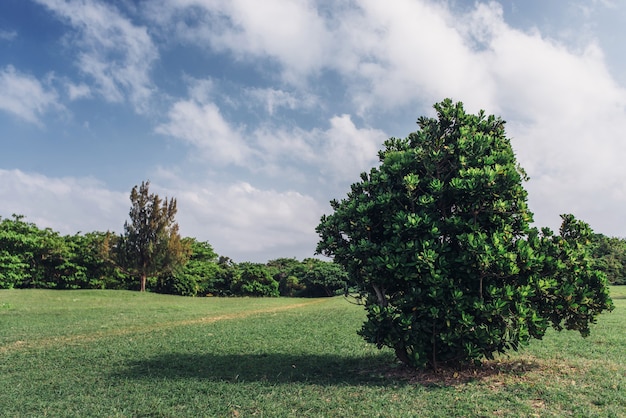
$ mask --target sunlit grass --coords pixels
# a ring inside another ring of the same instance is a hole
[[[362,309],[340,298],[328,299],[198,299],[117,291],[0,291],[0,416],[8,416],[266,416],[390,416],[626,416],[626,288],[612,288],[616,311],[602,316],[588,339],[571,332],[552,333],[519,352],[486,364],[483,370],[452,371],[430,374],[409,372],[395,362],[392,353],[365,344],[356,332],[365,317]]]

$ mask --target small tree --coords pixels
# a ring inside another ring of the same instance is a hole
[[[210,295],[220,295],[225,287],[223,280],[219,275],[220,266],[218,264],[219,257],[215,252],[210,243],[197,241],[195,238],[183,238],[184,243],[189,246],[190,252],[189,259],[183,267],[174,272],[159,276],[157,287],[159,292],[185,296]]]
[[[475,361],[509,349],[517,350],[520,344],[543,336],[550,322],[554,327],[579,330],[583,336],[588,334],[589,326],[601,311],[612,308],[604,276],[591,268],[587,244],[590,230],[586,224],[566,215],[560,237],[546,229],[541,232],[531,228],[532,215],[527,206],[527,194],[522,185],[527,176],[517,163],[501,119],[491,116],[466,114],[461,104],[446,100],[435,105],[438,118],[420,118],[418,131],[403,139],[391,138],[385,142],[385,149],[379,152],[380,166],[362,174],[360,182],[353,184],[345,200],[331,202],[334,213],[322,218],[317,230],[321,238],[317,252],[331,257],[346,269],[352,283],[360,289],[367,312],[367,320],[359,333],[369,342],[392,348],[401,361],[415,367]]]
[[[307,258],[302,261],[303,268],[301,279],[306,287],[305,295],[311,297],[328,297],[346,293],[347,289],[347,275],[344,269],[339,265],[332,262],[311,258]]]
[[[300,278],[304,268],[301,262],[293,258],[278,258],[267,262],[267,266],[275,281],[279,283],[279,292],[280,296],[288,296],[290,297],[299,296],[301,292],[305,290],[306,286],[301,282]]]
[[[592,254],[599,269],[605,273],[610,284],[617,285],[626,285],[626,240],[622,238],[612,237],[608,237],[601,234],[596,234],[592,237],[593,247]]]
[[[149,193],[149,180],[133,188],[130,195],[131,207],[129,214],[130,222],[124,222],[124,233],[120,238],[117,247],[118,264],[132,274],[138,277],[140,281],[140,291],[145,291],[147,278],[170,272],[181,266],[186,262],[189,250],[187,245],[182,241],[178,231],[178,225],[175,221],[175,216],[177,211],[176,200],[172,198],[163,200],[156,194]]]
[[[279,296],[279,283],[273,278],[269,268],[265,265],[260,263],[243,262],[238,264],[239,276],[233,282],[231,288],[233,294],[243,296],[266,296],[275,297]]]

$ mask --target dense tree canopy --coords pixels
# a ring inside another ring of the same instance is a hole
[[[124,275],[108,263],[103,255],[104,244],[107,234],[101,233],[78,234],[65,237],[49,228],[41,229],[33,223],[25,222],[23,215],[13,215],[13,217],[0,220],[0,289],[15,288],[53,288],[57,289],[100,288],[119,288],[124,286]]]
[[[595,234],[592,239],[593,245],[592,252],[596,267],[606,274],[609,283],[616,285],[626,285],[626,239],[614,237],[608,237],[602,234]]]
[[[279,296],[279,283],[273,278],[269,269],[264,264],[258,263],[245,262],[238,265],[239,273],[236,279],[234,280],[231,288],[234,294],[249,296],[270,296],[272,297]]]
[[[77,254],[78,248],[73,241],[48,228],[40,229],[35,224],[24,221],[24,217],[20,215],[13,215],[12,219],[7,218],[0,220],[0,288],[56,288],[60,289],[86,287],[91,287],[95,284],[87,279],[85,267],[77,263]]]
[[[418,120],[419,130],[402,139],[390,138],[379,153],[380,166],[362,174],[360,182],[353,184],[347,198],[330,202],[334,213],[322,218],[317,230],[321,239],[316,250],[343,266],[363,294],[368,318],[360,332],[367,341],[394,349],[400,361],[418,367],[491,358],[494,353],[517,348],[531,338],[542,338],[549,323],[559,329],[562,325],[586,335],[597,314],[611,307],[604,276],[591,268],[587,245],[591,232],[588,226],[565,215],[561,235],[556,237],[547,229],[539,231],[530,227],[532,215],[527,206],[527,194],[522,185],[527,176],[517,163],[501,119],[492,116],[467,114],[461,104],[446,100],[435,105],[437,118],[422,117]]]
[[[132,277],[121,264],[116,262],[119,257],[120,243],[125,237],[109,232],[93,232],[63,236],[49,228],[42,229],[24,219],[23,215],[15,215],[11,218],[0,218],[0,289],[24,288],[87,289],[139,289],[136,277]],[[340,266],[331,262],[311,258],[301,261],[291,258],[276,259],[265,263],[237,263],[228,257],[218,255],[210,244],[189,237],[181,239],[182,245],[188,249],[188,258],[175,268],[163,270],[146,279],[146,290],[184,296],[294,296],[305,297],[332,296],[344,290],[346,283],[346,273]]]

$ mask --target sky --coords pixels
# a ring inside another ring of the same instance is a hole
[[[559,230],[560,214],[571,213],[590,224],[597,233],[626,238],[626,56],[622,42],[626,37],[626,3],[616,0],[503,0],[497,1],[351,0],[1,0],[0,5],[0,217],[22,214],[29,222],[67,234],[107,231],[122,232],[130,207],[130,189],[148,179],[151,191],[177,200],[180,234],[209,242],[218,253],[234,260],[263,262],[280,257],[313,257],[318,237],[314,231],[322,215],[331,213],[329,200],[344,198],[361,173],[378,164],[377,152],[388,137],[405,137],[416,130],[418,116],[434,116],[432,105],[446,98],[463,102],[468,112],[484,111],[502,117],[518,160],[531,179],[525,183],[536,226]]]

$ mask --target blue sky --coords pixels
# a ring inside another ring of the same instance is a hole
[[[329,199],[345,197],[351,183],[377,163],[377,151],[388,136],[404,137],[416,129],[417,117],[432,114],[432,104],[448,97],[461,101],[473,112],[483,109],[504,118],[518,159],[531,178],[526,185],[537,225],[558,229],[560,213],[573,213],[604,235],[626,237],[623,212],[626,202],[626,65],[623,52],[626,23],[626,4],[609,0],[532,1],[526,0],[479,1],[375,0],[2,0],[0,10],[0,217],[23,213],[30,222],[68,234],[109,230],[120,232],[128,213],[130,188],[149,178],[153,192],[178,199],[180,233],[210,242],[219,254],[241,261],[264,261],[279,257],[312,257],[317,239],[314,229],[321,215],[330,211]]]

